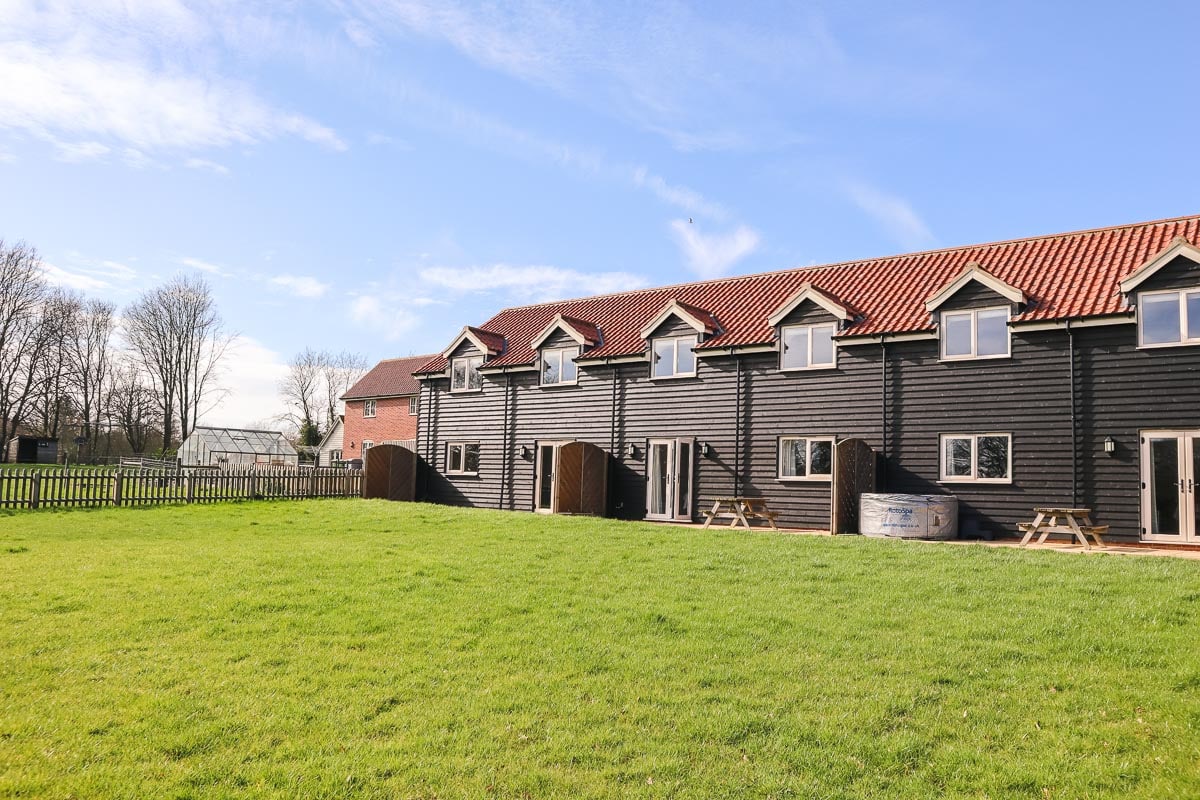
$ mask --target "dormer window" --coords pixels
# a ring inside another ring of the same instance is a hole
[[[836,325],[832,323],[809,325],[788,325],[780,328],[780,368],[784,370],[798,370],[836,367],[836,356],[833,338],[836,332]]]
[[[957,360],[1006,357],[1010,355],[1009,310],[1006,306],[959,311],[941,311],[940,337],[941,341],[941,356],[943,360]]]
[[[678,336],[652,339],[651,364],[651,377],[656,378],[669,378],[693,376],[696,374],[696,360],[693,350],[699,340],[696,335]]]
[[[579,347],[568,347],[541,350],[541,385],[546,386],[571,385],[577,383],[578,369],[574,360],[579,354]]]
[[[1200,344],[1200,289],[1147,292],[1138,296],[1138,313],[1139,345],[1143,347],[1156,347],[1189,344]]]
[[[482,378],[480,370],[484,362],[484,356],[470,356],[451,359],[451,392],[477,391],[482,389]]]

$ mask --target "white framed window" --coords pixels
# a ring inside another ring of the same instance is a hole
[[[834,441],[832,437],[796,437],[780,437],[779,444],[778,476],[780,480],[805,480],[828,481],[832,479]]]
[[[365,461],[367,454],[369,450],[373,445],[373,440],[363,440],[361,443],[361,458]]]
[[[454,475],[478,475],[480,446],[477,442],[449,442],[446,446],[446,473]]]
[[[983,434],[944,434],[940,436],[940,481],[947,482],[1012,483],[1012,460],[1011,433],[987,433]]]
[[[836,367],[836,350],[833,339],[836,332],[836,325],[832,323],[809,325],[793,325],[783,326],[780,330],[780,370],[799,370]]]
[[[479,371],[484,362],[483,356],[471,356],[467,357],[456,358],[451,361],[451,392],[478,391],[482,389],[482,377]]]
[[[579,347],[567,347],[541,350],[540,360],[541,368],[541,385],[545,386],[568,385],[577,384],[578,369],[574,359],[579,353]]]
[[[696,360],[694,351],[697,341],[696,335],[658,338],[652,339],[651,358],[651,378],[668,378],[694,376],[696,372]]]
[[[1200,344],[1200,289],[1149,292],[1138,295],[1138,317],[1139,347],[1159,347],[1189,344]]]
[[[363,406],[363,418],[374,418],[376,415],[377,401],[373,399],[369,400],[365,400]]]
[[[419,413],[419,395],[409,396],[408,405],[408,412],[410,416],[417,416]]]
[[[941,359],[948,360],[1006,357],[1010,355],[1009,309],[1004,306],[969,310],[942,312],[940,325]]]
[[[338,449],[330,450],[328,459],[331,465],[333,462],[337,462],[343,460],[342,455],[342,450]]]

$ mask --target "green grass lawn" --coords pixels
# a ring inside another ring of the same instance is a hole
[[[1200,563],[1148,557],[1077,556],[994,548],[738,533],[352,500],[0,514],[0,797],[434,797],[1171,798],[1200,797]]]

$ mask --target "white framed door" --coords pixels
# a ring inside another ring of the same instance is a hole
[[[1187,543],[1200,543],[1200,510],[1196,498],[1196,485],[1200,475],[1200,430],[1162,430],[1158,431],[1143,431],[1140,435],[1142,538],[1148,541]]]
[[[647,519],[689,521],[693,520],[694,490],[694,440],[690,438],[649,439],[647,450]]]
[[[558,470],[558,458],[559,448],[569,441],[551,441],[547,442],[538,442],[536,447],[535,464],[534,511],[540,513],[557,513],[555,483]]]

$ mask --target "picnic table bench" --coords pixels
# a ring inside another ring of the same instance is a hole
[[[716,499],[711,509],[702,512],[706,518],[702,528],[708,528],[715,519],[731,519],[730,527],[743,526],[748,529],[752,527],[750,519],[765,519],[773,530],[778,530],[776,523],[778,512],[770,510],[765,499],[760,497],[725,497]]]
[[[1044,543],[1050,535],[1059,534],[1069,535],[1087,549],[1092,548],[1087,536],[1091,536],[1099,547],[1106,546],[1101,536],[1109,530],[1109,525],[1093,525],[1090,518],[1091,509],[1083,508],[1035,508],[1036,517],[1032,523],[1018,523],[1017,529],[1025,534],[1020,543],[1023,548],[1036,536],[1038,545]]]

